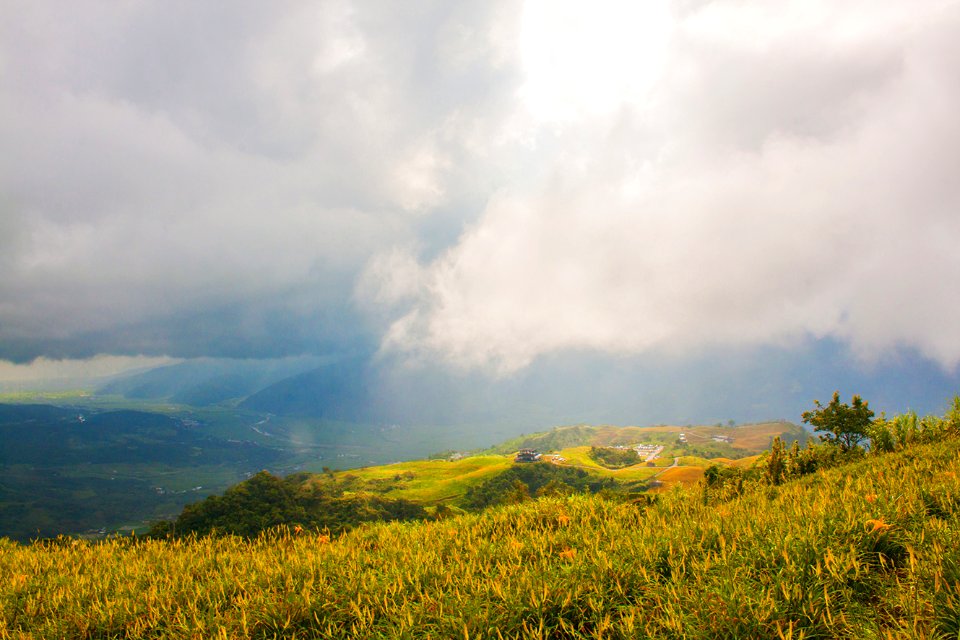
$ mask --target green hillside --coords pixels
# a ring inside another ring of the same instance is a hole
[[[128,523],[143,531],[151,521],[179,513],[183,506],[215,491],[220,491],[262,468],[282,469],[299,461],[288,451],[249,439],[219,437],[189,414],[181,415],[125,409],[112,410],[30,404],[0,404],[0,535],[22,540],[65,533],[97,535],[98,530],[111,531]]]
[[[666,638],[826,638],[957,637],[960,622],[960,424],[956,410],[949,420],[896,430],[896,422],[881,423],[894,437],[894,453],[848,455],[834,468],[809,472],[778,484],[752,480],[736,488],[717,479],[693,489],[676,488],[638,504],[587,495],[555,496],[446,519],[415,523],[369,524],[339,536],[286,529],[249,539],[237,537],[161,540],[113,540],[96,544],[69,539],[25,546],[0,542],[0,628],[3,637],[107,638],[188,637],[271,638],[401,637]]]
[[[228,490],[223,497],[213,496],[186,508],[175,521],[158,523],[151,530],[154,535],[225,533],[250,535],[266,528],[286,523],[338,532],[364,522],[433,517],[553,494],[606,492],[631,500],[640,492],[662,492],[675,485],[692,485],[699,481],[709,465],[750,467],[750,458],[704,458],[691,452],[714,456],[733,447],[738,457],[755,451],[737,443],[759,441],[768,444],[772,436],[797,441],[799,428],[788,423],[778,422],[723,429],[729,441],[710,448],[715,427],[651,428],[625,427],[562,427],[529,438],[523,442],[566,444],[586,441],[595,444],[546,450],[540,463],[514,463],[515,450],[507,454],[454,455],[447,459],[420,460],[315,474],[295,474],[283,480],[264,472]],[[640,457],[632,446],[663,442],[655,451]],[[678,440],[682,432],[687,442]],[[697,440],[711,443],[691,444]]]
[[[582,469],[598,479],[611,478],[640,489],[639,483],[658,477],[669,466],[705,468],[711,464],[731,465],[735,459],[748,463],[752,457],[768,448],[774,437],[780,437],[786,442],[806,442],[807,434],[802,428],[787,422],[772,422],[732,427],[697,426],[675,427],[569,426],[513,439],[477,455],[449,460],[410,461],[381,466],[353,469],[335,474],[337,478],[349,480],[351,491],[365,491],[432,504],[446,502],[455,506],[468,489],[509,468],[518,448],[535,448],[547,456],[545,460],[558,466]],[[644,443],[663,445],[664,450],[651,466],[644,461],[624,467],[610,468],[591,457],[591,447],[631,446]],[[732,439],[730,444],[712,441],[713,436],[720,434]],[[678,443],[679,433],[686,433],[687,444]],[[681,476],[675,471],[660,481],[671,485],[670,475]],[[734,457],[721,457],[732,452]]]

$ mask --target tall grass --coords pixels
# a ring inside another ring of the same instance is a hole
[[[278,531],[256,539],[122,540],[94,543],[68,539],[23,546],[0,540],[0,637],[5,638],[501,638],[836,638],[959,637],[960,619],[960,440],[947,439],[816,473],[776,487],[755,485],[734,501],[706,506],[695,490],[672,489],[647,507],[582,495],[547,499],[434,522],[364,526],[334,539],[321,532]]]

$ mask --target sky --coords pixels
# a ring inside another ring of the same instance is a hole
[[[831,368],[878,378],[904,362],[960,391],[960,118],[960,3],[956,0],[733,0],[376,2],[212,2],[128,0],[114,3],[0,2],[0,365],[0,380],[39,379],[89,370],[90,375],[192,358],[264,358],[367,352],[401,367],[436,367],[502,381],[580,358],[628,371],[691,371],[723,357],[765,377],[754,358],[776,358],[778,371],[808,376],[816,354],[831,353]]]

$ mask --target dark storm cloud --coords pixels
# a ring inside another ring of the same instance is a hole
[[[411,243],[426,212],[443,203],[448,219],[479,211],[478,188],[453,188],[471,179],[464,136],[474,120],[503,107],[499,87],[512,81],[510,67],[489,54],[498,46],[490,25],[496,2],[451,8],[440,2],[408,8],[393,4],[132,2],[118,5],[39,2],[6,6],[0,43],[0,246],[5,276],[0,283],[0,358],[27,360],[37,356],[80,357],[97,353],[263,356],[324,349],[341,339],[354,340],[359,320],[350,313],[353,280],[371,254],[396,242]]]

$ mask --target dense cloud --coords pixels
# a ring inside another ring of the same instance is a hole
[[[952,369],[960,362],[960,299],[953,293],[960,282],[960,255],[952,249],[960,238],[960,183],[954,177],[960,162],[960,86],[954,81],[960,74],[960,10],[945,3],[882,3],[866,12],[859,3],[783,3],[783,12],[741,3],[712,2],[676,15],[664,73],[643,100],[622,100],[611,110],[537,128],[535,142],[547,148],[541,179],[508,185],[492,196],[482,216],[446,254],[424,264],[408,253],[387,253],[371,267],[370,280],[384,283],[376,295],[407,310],[389,329],[387,346],[420,354],[440,353],[466,366],[490,366],[504,372],[515,371],[543,354],[566,349],[597,349],[613,353],[680,352],[721,345],[794,345],[821,338],[839,338],[868,361],[906,346]]]
[[[960,363],[960,253],[960,185],[955,175],[960,162],[960,9],[940,0],[860,2],[591,2],[341,2],[130,2],[112,6],[53,2],[7,3],[0,40],[0,360],[117,355],[267,357],[370,348],[508,373],[550,354],[581,350],[666,356],[716,348],[802,345],[813,339],[837,340],[867,359],[902,349],[915,350],[950,370]]]
[[[496,2],[453,10],[440,3],[407,7],[371,4],[134,2],[116,6],[35,2],[7,6],[0,32],[0,195],[0,261],[5,274],[0,286],[0,357],[24,360],[40,355],[85,357],[97,351],[184,355],[273,355],[313,349],[348,330],[353,280],[372,253],[416,236],[419,224],[439,207],[468,209],[480,190],[458,187],[470,168],[465,135],[484,135],[479,121],[498,109],[499,85],[510,80],[492,28]],[[197,328],[207,319],[225,317],[219,334]]]

